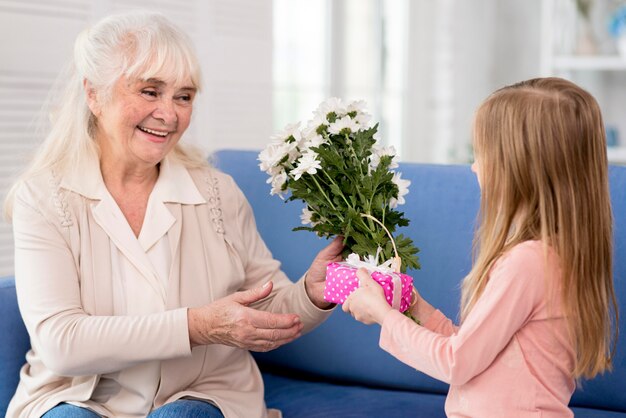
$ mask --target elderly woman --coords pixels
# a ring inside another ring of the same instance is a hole
[[[19,305],[32,342],[16,393],[9,406],[8,417],[192,417],[267,417],[261,375],[249,351],[269,351],[296,338],[328,317],[330,307],[322,298],[326,263],[339,259],[343,244],[337,239],[319,253],[305,276],[294,284],[283,274],[258,234],[250,205],[231,178],[207,166],[204,159],[178,143],[190,122],[194,99],[201,85],[198,64],[188,39],[161,15],[136,13],[108,17],[80,35],[75,44],[72,76],[56,110],[50,132],[31,165],[9,194],[6,209],[13,222],[15,239],[15,274]]]

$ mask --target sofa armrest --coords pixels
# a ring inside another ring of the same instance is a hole
[[[30,347],[30,342],[29,337],[21,317],[18,307],[14,281],[13,277],[0,278],[0,332],[2,344],[0,344],[0,416],[4,416],[9,402],[15,392],[19,379],[19,372],[25,361],[25,355]]]

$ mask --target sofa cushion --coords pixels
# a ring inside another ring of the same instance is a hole
[[[572,410],[574,412],[574,416],[578,418],[626,418],[626,412],[608,411],[610,410],[593,409],[578,407],[573,407]]]
[[[397,391],[358,386],[332,384],[328,382],[312,381],[291,378],[268,373],[264,373],[263,377],[265,382],[265,397],[268,407],[280,409],[284,418],[319,418],[340,417],[351,418],[374,417],[397,418],[445,418],[444,406],[445,396],[440,394],[422,393],[403,391]]]
[[[262,374],[265,384],[265,397],[268,407],[282,410],[285,418],[374,417],[399,418],[445,418],[444,406],[445,395],[406,391],[397,391],[353,385],[344,385],[305,379],[301,376],[291,377],[266,372]],[[620,412],[574,407],[572,409],[576,417],[587,418],[626,418],[626,412]]]

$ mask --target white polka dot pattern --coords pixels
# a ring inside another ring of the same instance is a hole
[[[358,286],[358,280],[356,276],[356,269],[340,263],[330,263],[327,267],[324,295],[325,300],[332,303],[343,303],[346,299]],[[393,279],[390,275],[375,271],[372,274],[373,279],[383,287],[384,293],[388,303],[392,306],[393,298]],[[413,280],[409,275],[399,273],[402,284],[402,289],[400,305],[400,312],[404,312],[409,306],[411,299],[412,282]]]

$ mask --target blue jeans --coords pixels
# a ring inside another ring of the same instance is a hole
[[[162,406],[148,415],[148,418],[224,418],[224,416],[220,410],[215,406],[205,401],[188,399],[181,399]]]
[[[198,400],[185,399],[181,399],[165,405],[155,410],[147,416],[150,418],[222,418],[224,417],[220,410],[210,403]],[[100,418],[100,415],[88,409],[75,406],[70,404],[62,403],[53,408],[43,415],[42,418]]]

